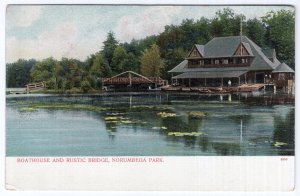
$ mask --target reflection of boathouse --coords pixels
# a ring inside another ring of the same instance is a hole
[[[238,86],[244,84],[271,84],[279,88],[288,88],[290,89],[294,87],[294,70],[284,63],[281,63],[276,57],[275,49],[262,49],[247,37],[245,36],[231,36],[227,37],[216,37],[204,45],[194,45],[185,60],[169,71],[172,75],[172,84],[188,87],[213,86],[226,86],[231,83],[232,86]]]

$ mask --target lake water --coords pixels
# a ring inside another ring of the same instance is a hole
[[[294,155],[294,99],[293,95],[255,93],[245,94],[218,95],[183,94],[155,92],[151,93],[116,93],[97,95],[8,95],[6,99],[6,156],[13,156],[198,156],[233,155],[237,156],[286,155]]]

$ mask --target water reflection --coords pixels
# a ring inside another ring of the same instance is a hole
[[[294,155],[294,151],[295,137],[295,111],[293,108],[284,118],[278,115],[274,116],[274,132],[273,139],[276,147],[281,149],[281,155]],[[277,143],[282,145],[276,145],[276,141]]]
[[[86,96],[48,97],[15,98],[7,100],[7,107],[16,108],[15,113],[19,111],[15,103],[19,101],[32,102],[41,102],[81,104],[110,107],[106,110],[85,112],[86,118],[93,119],[93,123],[97,124],[100,120],[105,125],[102,127],[94,127],[99,130],[93,139],[89,135],[85,135],[79,130],[85,130],[86,124],[78,124],[77,128],[82,138],[89,140],[97,139],[98,143],[94,144],[87,144],[86,148],[98,155],[106,154],[111,155],[137,155],[168,155],[220,155],[224,156],[237,155],[294,155],[294,107],[290,104],[292,97],[279,98],[274,95],[253,96],[248,94],[216,95],[182,94],[131,94],[127,95]],[[57,109],[38,109],[33,116],[28,113],[33,120],[43,113],[56,117],[52,121],[60,118],[62,124],[67,117],[71,119],[77,111],[72,110],[60,117]],[[8,115],[8,130],[16,129],[13,121],[22,122],[22,118],[17,115]],[[14,145],[17,143],[9,138],[8,145]],[[190,112],[198,113],[199,116],[191,117]],[[43,128],[51,130],[51,123]],[[17,138],[19,135],[14,135],[10,138]],[[38,135],[38,130],[33,133]],[[158,115],[162,112],[166,115]],[[91,129],[95,126],[91,124]]]
[[[241,153],[240,145],[239,144],[231,143],[221,143],[215,142],[217,143],[213,143],[212,145],[218,156],[219,155],[225,156],[230,155],[240,155]]]

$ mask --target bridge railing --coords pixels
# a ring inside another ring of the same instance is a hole
[[[42,81],[44,82],[33,83],[27,84],[26,87],[26,91],[29,92],[32,90],[36,90],[46,88],[46,82]]]
[[[148,77],[144,78],[140,77],[115,77],[113,78],[102,78],[102,84],[137,84],[151,84],[151,83],[159,85],[163,85],[167,82],[159,77]]]

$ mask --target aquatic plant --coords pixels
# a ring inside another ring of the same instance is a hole
[[[149,105],[140,105],[138,106],[132,106],[130,110],[133,111],[144,111],[146,110],[155,111],[170,110],[175,109],[173,107],[164,105],[155,106]]]
[[[127,120],[130,118],[126,118],[122,116],[107,116],[109,117],[105,117],[105,121],[114,121],[123,120]]]
[[[65,109],[78,110],[82,110],[99,112],[113,109],[109,107],[95,106],[96,105],[80,104],[67,103],[59,102],[32,102],[18,101],[17,103],[18,105],[26,108],[26,107],[34,109]]]
[[[133,123],[133,121],[127,120],[121,120],[120,123],[127,124]]]
[[[287,143],[276,141],[274,144],[275,147],[280,147],[284,145],[287,145]]]
[[[174,117],[178,115],[176,113],[164,112],[160,112],[156,114],[162,118]]]
[[[28,107],[24,107],[19,110],[22,112],[33,112],[37,110],[34,108]]]
[[[192,112],[188,112],[188,117],[194,119],[200,119],[205,116],[207,115],[203,112],[197,111],[190,111]]]
[[[186,136],[192,136],[196,137],[201,135],[204,133],[198,132],[169,132],[168,135],[171,136],[181,137]]]
[[[161,127],[152,127],[152,129],[157,130],[166,130],[168,128],[163,126]]]

